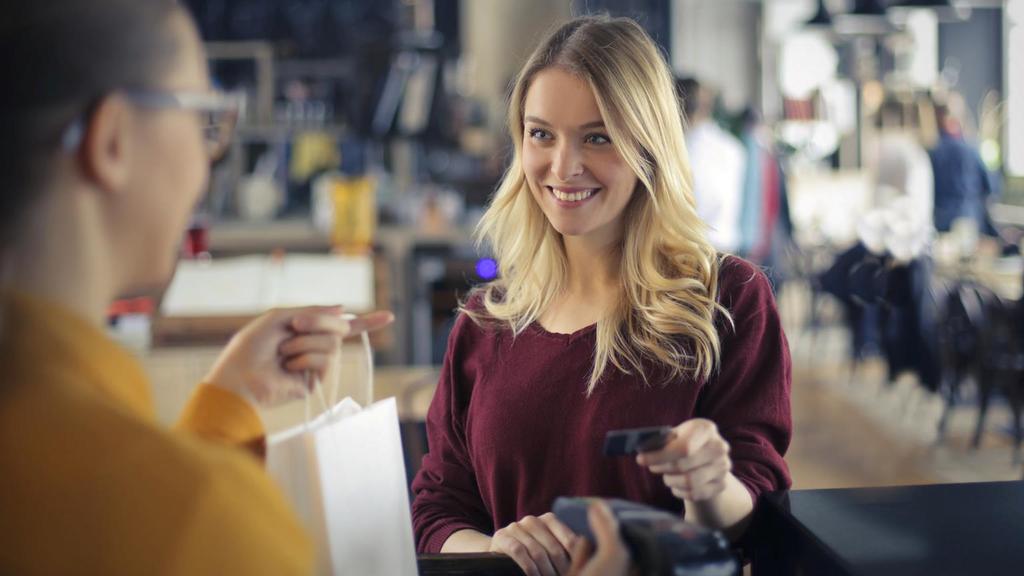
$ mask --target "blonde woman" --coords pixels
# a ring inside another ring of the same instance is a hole
[[[575,536],[548,512],[556,496],[589,495],[625,498],[681,512],[689,520],[739,535],[761,493],[790,485],[783,456],[791,436],[789,352],[766,277],[745,261],[716,253],[694,208],[682,121],[669,70],[651,39],[632,20],[586,17],[566,23],[538,47],[520,73],[511,96],[509,124],[515,147],[514,159],[479,227],[480,239],[494,247],[502,276],[470,296],[450,338],[439,386],[427,419],[430,450],[414,483],[414,523],[421,552],[499,551],[511,555],[528,574],[561,574],[569,568]],[[607,458],[601,451],[608,430],[655,425],[674,425],[674,438],[662,449],[633,458]]]

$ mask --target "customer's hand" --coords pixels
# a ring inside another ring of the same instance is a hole
[[[583,538],[578,538],[572,549],[573,562],[570,571],[570,576],[627,576],[630,563],[629,553],[619,535],[619,525],[610,508],[603,502],[596,502],[590,505],[588,512],[589,524],[597,542],[597,550],[594,554],[589,543]]]
[[[722,437],[714,423],[707,419],[695,418],[682,423],[674,429],[674,437],[660,450],[642,453],[636,458],[639,464],[648,468],[653,473],[662,475],[663,481],[675,496],[689,502],[701,502],[713,499],[724,491],[732,466],[729,454],[730,448],[728,442]]]
[[[341,319],[342,308],[338,306],[313,306],[300,308],[277,309],[267,312],[249,323],[236,333],[218,358],[205,381],[235,392],[262,407],[271,407],[307,394],[308,383],[305,377],[307,371],[323,378],[325,372],[339,353],[339,342],[347,336],[378,329],[391,323],[394,318],[390,312],[375,312],[350,320]]]
[[[513,559],[527,576],[557,576],[567,574],[570,567],[570,549],[578,537],[550,512],[537,517],[528,516],[497,531],[491,539],[490,551],[504,553]]]

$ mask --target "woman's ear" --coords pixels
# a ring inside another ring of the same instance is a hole
[[[98,102],[89,116],[82,142],[77,155],[77,160],[85,178],[89,180],[98,188],[106,192],[118,194],[125,188],[129,178],[133,132],[131,124],[133,117],[133,109],[123,97],[116,95],[108,95]]]

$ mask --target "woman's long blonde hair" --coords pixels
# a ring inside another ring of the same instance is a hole
[[[563,240],[531,196],[522,165],[525,96],[536,73],[551,67],[561,67],[589,83],[615,148],[639,179],[637,187],[624,213],[624,237],[617,251],[622,295],[618,305],[597,323],[594,363],[587,389],[590,394],[610,365],[623,372],[638,375],[649,382],[642,360],[648,359],[667,369],[667,381],[691,376],[705,381],[717,367],[721,344],[715,325],[716,311],[729,315],[716,301],[720,257],[707,240],[705,226],[696,213],[678,98],[665,59],[645,32],[632,19],[601,17],[578,17],[558,29],[536,49],[518,76],[510,99],[508,125],[514,145],[514,158],[477,229],[477,241],[490,246],[499,264],[501,276],[473,293],[482,295],[483,308],[462,306],[462,310],[477,322],[494,321],[507,325],[517,335],[538,319],[566,286],[568,265]]]

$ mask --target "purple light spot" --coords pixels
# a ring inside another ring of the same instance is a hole
[[[475,268],[477,275],[484,280],[491,280],[497,277],[498,271],[498,264],[494,259],[488,258],[482,258],[477,261]]]

